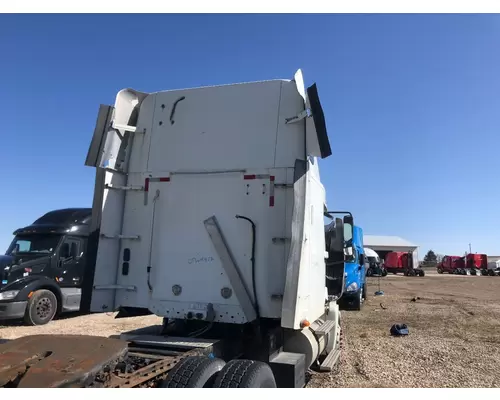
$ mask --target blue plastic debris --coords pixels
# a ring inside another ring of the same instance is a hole
[[[409,332],[408,328],[406,324],[395,324],[391,327],[390,332],[390,334],[393,336],[405,336],[409,334]]]

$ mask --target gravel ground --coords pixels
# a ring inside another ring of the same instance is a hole
[[[465,277],[431,274],[422,278],[416,277],[390,276],[381,279],[381,288],[386,294],[382,297],[374,297],[373,293],[377,290],[377,278],[369,278],[368,299],[361,312],[349,311],[342,312],[345,335],[344,349],[338,371],[330,374],[313,374],[307,387],[500,387],[498,376],[500,368],[500,277]],[[140,317],[115,320],[113,314],[95,314],[82,316],[72,316],[54,321],[45,326],[29,327],[14,323],[0,325],[0,339],[11,339],[32,334],[84,334],[107,336],[142,327],[161,323],[160,319],[154,316]],[[408,337],[394,338],[389,335],[389,329],[393,323],[407,323],[410,333]]]
[[[378,289],[377,278],[369,278],[368,289],[369,297],[361,312],[346,311],[342,314],[345,331],[345,345],[338,371],[331,374],[314,374],[307,387],[500,387],[498,376],[500,369],[500,277],[459,277],[444,275],[435,275],[431,273],[422,278],[416,277],[390,276],[381,279],[381,288],[386,295],[374,298],[373,293]],[[410,332],[408,336],[396,338],[389,335],[389,329],[395,323],[407,323]]]
[[[136,317],[132,318],[114,319],[115,313],[109,313],[105,314],[97,314],[77,316],[68,316],[61,319],[55,320],[46,325],[36,327],[24,326],[20,323],[9,322],[4,325],[0,325],[0,339],[13,339],[24,336],[38,334],[81,334],[107,337],[131,330],[147,326],[161,324],[162,319],[155,316]]]

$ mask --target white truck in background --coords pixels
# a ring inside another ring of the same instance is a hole
[[[150,94],[128,89],[119,92],[114,106],[101,106],[86,165],[97,167],[91,232],[95,244],[89,248],[89,259],[95,254],[95,269],[84,278],[83,302],[93,313],[125,310],[134,315],[141,311],[163,317],[163,325],[125,333],[118,339],[100,338],[98,360],[93,364],[87,359],[96,345],[96,338],[80,337],[78,347],[89,368],[84,378],[58,379],[58,386],[152,387],[304,387],[307,368],[330,371],[339,359],[341,328],[337,299],[342,295],[345,255],[353,253],[344,240],[346,233],[352,237],[353,217],[334,218],[327,208],[325,190],[320,180],[318,160],[331,155],[324,117],[315,84],[305,89],[300,69],[291,80],[277,80],[159,92]],[[324,217],[335,219],[335,228],[328,233],[325,241]],[[70,339],[62,334],[51,342],[54,347]],[[51,351],[47,341],[39,340],[36,349]],[[61,363],[61,377],[71,371]]]
[[[383,263],[379,256],[377,252],[370,248],[364,247],[365,255],[368,262],[367,276],[387,276],[387,271],[383,265]]]

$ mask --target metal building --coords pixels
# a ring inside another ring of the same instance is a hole
[[[500,260],[500,256],[487,256],[488,262],[495,262],[499,260]]]
[[[386,254],[390,252],[413,252],[414,267],[418,267],[418,245],[412,243],[402,238],[395,236],[364,235],[364,247],[370,248],[378,253],[379,257],[383,260]]]

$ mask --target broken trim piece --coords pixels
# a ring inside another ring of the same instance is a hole
[[[323,110],[320,102],[316,84],[314,84],[307,88],[307,95],[309,102],[311,110],[318,143],[322,160],[332,155],[332,152],[327,132],[325,119]]]

